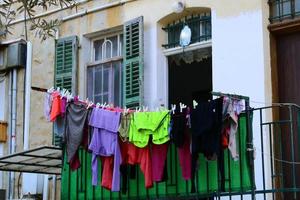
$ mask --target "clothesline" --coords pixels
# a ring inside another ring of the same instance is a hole
[[[59,86],[56,91],[52,86],[50,89],[39,88],[37,87],[32,87],[32,89],[38,91],[51,93],[51,92],[55,91],[59,92],[63,98],[63,96],[67,97],[68,101],[70,100],[68,99],[73,99],[87,105],[87,108],[91,107],[114,108],[113,104],[101,103],[96,103],[96,104],[93,102],[88,100],[88,98],[85,100],[80,99],[79,96],[73,96],[68,90],[64,89],[60,89]],[[219,93],[220,95],[219,96],[225,96],[233,100],[245,100],[246,97],[240,96],[241,97],[236,97],[237,95],[224,94],[222,93],[211,92],[213,96],[218,96]],[[154,111],[167,111],[175,113],[173,112],[177,109],[175,103],[174,105],[172,104],[170,109],[165,108],[163,104],[159,106],[152,110]],[[143,111],[148,111],[148,107],[146,106],[140,106],[135,109],[136,112]],[[131,110],[125,107],[126,108],[115,107],[118,110],[126,113],[127,112],[132,112],[135,110]],[[244,109],[245,108],[245,104],[240,102],[234,102],[234,105]],[[188,106],[181,102],[179,104],[180,112]],[[199,103],[194,100],[193,101],[193,108],[195,109],[198,104]]]
[[[291,103],[285,102],[267,102],[261,101],[251,100],[247,100],[251,103],[259,104],[268,106],[271,105],[281,106],[282,104],[282,106],[289,105],[295,105],[295,106],[300,108],[299,105]],[[47,92],[47,89],[43,88],[35,87],[31,87],[32,90],[43,92]],[[235,98],[233,94],[231,97],[231,98],[237,100],[243,100],[240,98],[236,97]]]
[[[98,156],[102,157],[103,173],[101,185],[113,191],[120,191],[120,166],[122,163],[131,165],[139,164],[142,171],[145,177],[145,184],[146,188],[152,187],[153,181],[158,182],[163,180],[164,167],[167,155],[169,142],[170,141],[178,148],[183,178],[192,182],[191,191],[195,191],[195,178],[196,164],[198,159],[197,154],[202,153],[208,159],[213,159],[221,149],[229,149],[233,160],[238,160],[239,157],[236,144],[236,135],[238,125],[238,117],[242,109],[229,98],[217,98],[206,103],[199,103],[196,109],[190,110],[184,103],[179,103],[180,111],[187,108],[187,112],[179,112],[173,104],[172,111],[177,111],[173,115],[166,109],[155,112],[135,112],[135,114],[122,115],[122,109],[106,107],[106,104],[92,103],[87,100],[82,100],[77,96],[73,97],[67,90],[53,89],[47,91],[45,98],[45,118],[54,123],[54,133],[64,138],[64,144],[66,148],[68,162],[71,169],[76,171],[80,166],[80,162],[77,151],[80,145],[92,153],[92,185],[98,185]],[[194,131],[189,134],[190,129]]]
[[[292,164],[299,165],[300,165],[300,162],[294,162],[286,160],[279,159],[274,156],[271,156],[271,154],[264,152],[259,148],[257,147],[253,148],[247,148],[247,151],[253,151],[257,153],[257,151],[260,153],[265,155],[269,157],[267,158],[272,158],[274,160],[279,162],[294,165]]]

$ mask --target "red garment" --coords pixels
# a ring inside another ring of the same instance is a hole
[[[186,129],[184,138],[184,142],[182,147],[178,149],[179,160],[181,168],[183,178],[185,179],[183,180],[190,180],[191,178],[191,160],[190,143],[190,139],[189,134]]]
[[[159,182],[163,180],[164,170],[165,165],[167,156],[168,148],[169,144],[167,143],[165,143],[160,145],[152,144],[152,170],[153,180],[157,182]]]
[[[80,166],[80,162],[79,158],[78,151],[77,151],[72,159],[70,160],[69,165],[71,170],[73,171],[77,170]]]
[[[50,120],[51,122],[55,121],[57,116],[61,115],[61,98],[58,92],[54,92],[50,95],[52,95],[52,99],[53,99],[50,115]]]
[[[102,179],[101,183],[102,187],[107,188],[105,189],[111,190],[112,186],[113,169],[114,165],[114,161],[113,156],[106,157],[104,156],[99,157],[101,158],[103,170],[102,173]]]
[[[230,124],[226,125],[222,130],[221,137],[221,145],[223,149],[227,149],[229,144],[229,136],[230,128]]]
[[[150,189],[153,185],[152,172],[152,163],[151,159],[149,146],[147,146],[143,148],[139,148],[132,144],[128,142],[123,142],[119,140],[119,142],[122,158],[122,164],[128,164],[132,165],[139,164],[140,168],[144,175],[145,179],[145,187]]]

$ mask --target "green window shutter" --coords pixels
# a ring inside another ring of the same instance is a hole
[[[124,38],[124,47],[123,56],[124,60],[123,65],[124,63],[123,72],[123,104],[128,108],[132,108],[140,106],[143,104],[143,72],[143,68],[144,60],[143,62],[144,52],[144,47],[143,36],[144,32],[143,27],[143,16],[134,19],[129,21],[124,24],[123,34]]]
[[[77,62],[77,50],[78,44],[77,37],[75,36],[69,36],[71,37],[61,38],[57,40],[56,39],[55,52],[55,76],[54,83],[55,87],[65,88],[65,89],[69,90],[72,94],[76,94],[77,82],[76,78]],[[53,134],[53,144],[57,146],[61,146],[61,144],[62,138],[58,136]]]
[[[78,47],[77,43],[77,38],[76,36],[72,36],[70,37],[62,38],[57,40],[56,42],[55,57],[55,87],[65,88],[74,94],[76,94],[76,87],[77,87],[76,83],[77,83],[76,79],[77,51]]]

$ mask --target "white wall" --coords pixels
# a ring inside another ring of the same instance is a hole
[[[244,95],[250,97],[250,107],[259,107],[263,106],[254,102],[266,102],[265,91],[265,77],[263,35],[262,16],[261,11],[246,12],[238,16],[220,18],[213,9],[212,11],[212,38],[213,72],[213,90],[228,93]],[[255,178],[257,189],[262,189],[262,179],[261,152],[258,151],[255,161]],[[260,130],[258,113],[254,113],[253,128],[253,138],[254,146],[260,148],[261,141],[260,136]],[[269,188],[271,183],[270,179],[266,179],[267,188]],[[265,146],[269,147],[268,138],[263,141]],[[268,159],[266,159],[265,164],[269,170],[270,163]],[[266,177],[270,177],[270,170],[265,172]],[[258,195],[256,199],[260,199],[263,197]]]
[[[212,9],[212,31],[213,91],[227,93],[249,96],[251,101],[250,104],[251,107],[261,107],[262,105],[253,102],[266,102],[265,91],[265,68],[263,39],[262,10],[248,12],[244,12],[239,15],[227,16],[218,16],[217,11]],[[168,74],[168,66],[166,58],[163,54],[161,48],[161,43],[157,42],[157,38],[149,33],[158,34],[146,29],[146,35],[151,41],[145,41],[145,49],[149,49],[145,53],[145,58],[146,66],[145,73],[148,77],[145,78],[145,84],[146,94],[151,92],[151,95],[146,95],[147,99],[146,104],[152,106],[158,106],[157,101],[168,102],[168,96],[167,84]],[[255,162],[255,180],[257,189],[262,189],[262,184],[261,155],[258,150]],[[260,135],[259,118],[255,113],[253,124],[254,147],[260,147],[261,142]],[[267,177],[270,177],[270,170],[265,172],[267,188],[266,189],[270,188],[271,182]],[[270,169],[269,157],[265,162],[266,169]],[[269,147],[268,138],[267,136],[264,141],[264,146]],[[263,199],[263,196],[257,195],[255,199]],[[147,69],[147,65],[151,65],[153,69]],[[153,63],[154,55],[157,61]],[[240,196],[232,198],[235,199],[240,199]],[[153,48],[153,44],[157,44],[156,48]],[[250,199],[249,195],[244,199]],[[263,112],[263,119],[266,117]]]

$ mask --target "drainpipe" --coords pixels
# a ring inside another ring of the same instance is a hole
[[[52,178],[52,200],[55,200],[56,198],[56,175],[53,175]],[[59,38],[59,31],[58,27],[55,31],[55,40],[58,40]],[[47,193],[47,197],[48,195],[48,189],[45,191],[43,191]],[[49,181],[48,176],[44,178],[48,180],[46,181]],[[48,199],[43,199],[46,200]]]
[[[12,72],[9,72],[8,85],[8,102],[9,110],[8,108],[9,113],[8,118],[8,130],[9,136],[8,143],[8,152],[10,155],[11,149],[11,123],[12,119],[11,112],[12,93]],[[8,192],[6,194],[6,199],[10,199],[10,195],[11,177],[11,173],[8,173],[7,181],[8,183]]]
[[[31,94],[30,96],[31,88],[31,77],[32,59],[32,46],[31,42],[27,42],[27,50],[26,69],[26,74],[25,93],[25,108],[24,113],[25,111],[24,122],[24,145],[23,149],[26,150],[30,149],[29,148],[29,141],[30,123],[30,110]]]
[[[10,136],[10,146],[9,153],[11,154],[15,153],[16,143],[16,119],[17,111],[16,113],[17,101],[17,69],[13,69],[11,79],[12,77],[12,84],[10,90],[11,88],[11,105],[10,112],[11,120],[10,125],[11,123]],[[14,175],[16,175],[12,172],[10,172],[9,175],[9,199],[12,200],[14,195]]]
[[[55,200],[56,198],[56,183],[57,179],[56,181],[56,175],[53,175],[52,181],[53,185],[52,192],[52,200]]]
[[[43,190],[43,200],[48,200],[48,189],[49,183],[48,185],[49,180],[47,179],[49,179],[49,175],[44,175],[44,181],[43,185],[44,183]]]
[[[24,115],[24,119],[23,144],[23,150],[28,150],[29,148],[29,144],[30,124],[30,113],[31,105],[30,107],[31,97],[31,78],[32,58],[32,46],[31,42],[27,42],[26,60],[25,77],[25,92]],[[24,187],[26,184],[30,184],[29,180],[36,181],[37,181],[37,176],[34,175],[36,174],[31,174],[23,173],[22,184],[22,192],[24,196]],[[28,192],[26,189],[26,193]]]

